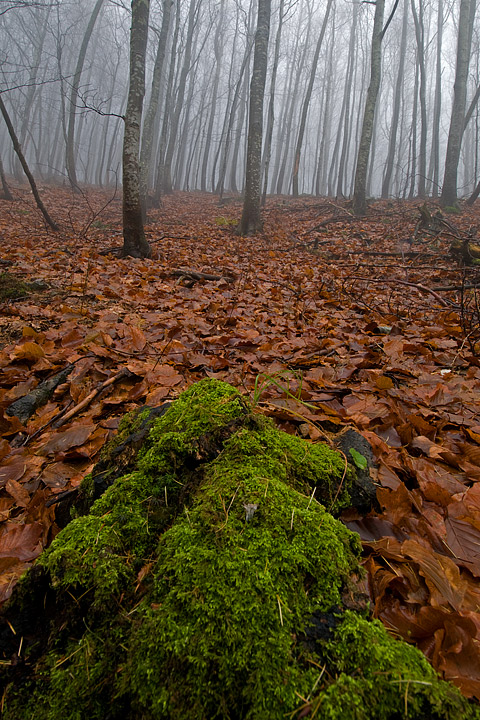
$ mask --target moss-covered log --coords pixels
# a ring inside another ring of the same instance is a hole
[[[21,581],[0,619],[4,718],[8,720],[125,720],[279,720],[305,717],[377,720],[408,718],[479,718],[480,714],[452,686],[440,680],[418,650],[389,636],[354,597],[352,578],[359,575],[360,540],[330,514],[347,503],[351,470],[346,473],[344,457],[325,446],[315,445],[278,431],[271,422],[254,414],[231,386],[209,379],[193,386],[152,423],[146,440],[124,473],[99,496],[93,478],[85,479],[79,506],[84,514],[70,522]]]

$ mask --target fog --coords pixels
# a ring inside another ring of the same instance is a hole
[[[0,93],[33,174],[43,182],[82,183],[107,187],[121,182],[123,125],[129,79],[130,4],[121,0],[60,0],[56,2],[7,2],[0,3],[1,62]],[[241,193],[244,187],[250,87],[256,20],[255,0],[151,0],[146,87],[143,116],[142,159],[150,194],[158,199],[173,189]],[[264,110],[262,181],[268,193],[287,194],[294,192],[339,197],[352,195],[367,92],[370,81],[371,48],[375,3],[319,0],[275,0],[272,4]],[[436,196],[441,193],[452,114],[461,3],[466,4],[473,19],[475,0],[386,0],[384,25],[396,9],[381,41],[381,82],[375,109],[367,177],[367,196],[399,197]],[[463,115],[457,115],[461,145],[456,181],[458,196],[469,196],[479,181],[479,113],[480,63],[479,20],[477,12],[468,37],[468,70]],[[23,173],[4,122],[0,119],[0,155],[5,171],[21,182]],[[303,117],[305,121],[299,156],[295,156]]]

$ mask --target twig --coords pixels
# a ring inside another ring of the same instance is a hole
[[[375,279],[357,276],[352,276],[348,279],[361,280],[371,283],[388,284],[399,284],[411,287],[432,295],[443,306],[447,307],[452,306],[456,307],[456,304],[443,298],[435,291],[423,285],[395,279],[390,280],[386,279]]]
[[[86,407],[104,390],[122,378],[131,376],[133,374],[126,368],[122,368],[119,372],[102,383],[79,403],[54,423],[54,427],[58,428],[61,426]]]

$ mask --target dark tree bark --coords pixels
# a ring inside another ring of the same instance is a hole
[[[377,0],[375,4],[375,11],[371,52],[371,75],[364,112],[360,143],[358,151],[354,187],[353,206],[356,216],[363,216],[367,212],[366,195],[367,173],[375,114],[375,110],[381,79],[381,47],[383,35],[382,29],[384,16],[385,0]]]
[[[130,81],[125,120],[123,151],[123,232],[124,242],[122,256],[149,257],[151,250],[144,233],[140,193],[140,170],[139,157],[140,131],[144,96],[145,92],[145,61],[148,31],[150,0],[132,0],[132,17],[130,41]]]
[[[35,181],[24,156],[23,152],[3,100],[0,94],[0,111],[5,121],[15,151],[29,182],[36,204],[43,216],[47,224],[54,230],[58,230],[58,225],[52,220],[40,197]]]
[[[457,177],[462,138],[464,129],[467,83],[472,37],[472,29],[476,6],[476,0],[461,0],[458,25],[456,69],[453,101],[445,164],[445,169],[443,185],[440,201],[443,207],[456,206],[457,202]]]
[[[270,26],[271,6],[271,0],[258,0],[258,10],[257,27],[255,39],[253,68],[250,89],[249,122],[244,204],[239,229],[241,235],[253,234],[261,229],[261,164],[263,129],[263,111],[267,64],[267,58]]]

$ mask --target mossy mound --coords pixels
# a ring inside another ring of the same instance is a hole
[[[130,472],[116,479],[97,500],[91,478],[84,483],[81,508],[88,513],[70,522],[17,587],[1,618],[0,641],[2,652],[3,711],[6,720],[34,718],[38,720],[155,720],[276,720],[305,717],[377,720],[404,718],[477,718],[480,714],[450,685],[441,681],[417,649],[391,638],[380,624],[368,619],[365,612],[346,610],[343,599],[351,595],[351,578],[359,573],[360,540],[328,512],[349,503],[344,458],[325,446],[312,444],[278,431],[268,420],[255,416],[232,386],[208,379],[193,386],[155,420]]]

